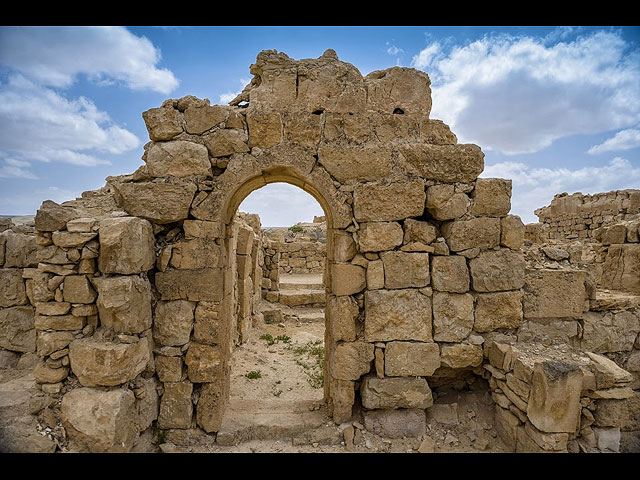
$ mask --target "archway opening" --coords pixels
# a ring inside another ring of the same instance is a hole
[[[296,429],[308,425],[308,414],[323,409],[325,394],[325,322],[327,250],[327,217],[323,208],[315,198],[298,186],[280,181],[255,188],[230,208],[234,210],[228,230],[228,258],[231,271],[225,289],[229,295],[231,330],[229,374],[229,399],[221,430],[229,437],[239,440],[260,430],[258,423],[263,422],[275,430],[279,428]]]

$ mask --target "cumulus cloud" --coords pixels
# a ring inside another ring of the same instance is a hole
[[[20,75],[12,75],[7,84],[0,85],[0,123],[3,127],[0,131],[0,151],[9,152],[20,160],[58,161],[79,165],[91,166],[110,163],[94,154],[106,153],[113,154],[123,153],[139,146],[140,141],[134,134],[114,124],[107,113],[99,110],[91,100],[83,97],[70,100],[51,89],[35,83]]]
[[[0,63],[22,73],[43,85],[62,88],[71,86],[78,75],[85,74],[93,81],[104,84],[121,83],[129,88],[137,90],[148,89],[167,94],[178,86],[178,81],[171,71],[156,67],[162,57],[160,53],[146,37],[137,37],[122,27],[3,27],[0,31]]]
[[[431,76],[433,101],[432,117],[442,119],[452,127],[461,141],[480,144],[484,149],[501,151],[506,154],[532,153],[549,146],[556,140],[569,135],[597,133],[636,125],[640,116],[640,52],[629,52],[630,47],[618,33],[599,31],[588,35],[580,36],[570,42],[550,43],[550,39],[536,39],[524,36],[492,35],[462,46],[434,41],[413,58],[412,66],[426,71]],[[557,37],[567,37],[565,29]]]
[[[595,167],[585,167],[577,169],[559,168],[534,168],[522,162],[502,162],[487,166],[481,176],[488,178],[506,178],[512,180],[512,206],[511,213],[519,215],[525,223],[538,222],[537,218],[533,213],[535,209],[548,205],[556,194],[564,192],[570,193],[581,192],[585,194],[590,194],[607,191],[630,188],[637,188],[640,183],[640,168],[636,167],[627,159],[620,157],[612,158],[607,164]]]
[[[324,213],[319,203],[309,194],[298,187],[285,183],[273,183],[256,190],[246,197],[239,207],[240,211],[259,214],[263,227],[288,227],[300,222],[311,222],[314,216],[322,216]]]
[[[5,158],[0,166],[0,178],[8,178],[12,177],[15,178],[38,179],[29,169],[30,163],[26,161],[18,160],[11,158]]]
[[[239,95],[245,87],[245,86],[249,84],[251,80],[244,79],[240,79],[239,82],[241,86],[238,90],[234,92],[230,91],[222,94],[218,97],[221,104],[227,104]]]
[[[628,150],[633,148],[640,147],[640,129],[626,129],[618,132],[612,137],[606,140],[601,144],[591,147],[588,151],[589,154],[597,154],[610,151],[617,151]]]

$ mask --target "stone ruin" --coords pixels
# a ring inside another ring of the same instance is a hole
[[[481,177],[484,155],[477,145],[462,144],[442,121],[431,119],[430,77],[415,69],[396,67],[363,75],[329,49],[319,58],[296,61],[277,51],[262,51],[250,69],[254,79],[227,107],[189,96],[170,100],[143,113],[151,141],[144,146],[143,165],[132,174],[107,178],[106,186],[60,205],[45,200],[35,218],[35,228],[6,225],[0,236],[0,345],[4,364],[32,366],[37,388],[31,399],[21,399],[25,415],[39,415],[58,435],[54,443],[39,435],[40,451],[128,452],[147,431],[201,431],[215,440],[228,404],[231,353],[265,317],[258,307],[261,297],[277,298],[282,246],[264,234],[256,217],[236,213],[247,194],[269,183],[286,182],[302,188],[320,202],[326,217],[323,276],[326,299],[324,394],[326,413],[338,424],[359,420],[365,429],[385,437],[419,437],[425,434],[425,417],[434,406],[433,388],[485,384],[495,404],[495,429],[510,452],[638,451],[640,441],[640,322],[638,190],[593,197],[561,196],[538,213],[542,224],[525,226],[510,210],[511,180]],[[14,429],[0,429],[0,444],[5,452],[27,449]]]

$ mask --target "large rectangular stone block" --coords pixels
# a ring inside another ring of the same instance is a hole
[[[400,340],[411,340],[427,342],[432,342],[432,310],[431,299],[415,289],[401,289],[397,290],[378,290],[365,292],[365,338],[370,342]]]
[[[478,292],[490,292],[512,290],[516,290],[522,288],[525,280],[524,271],[524,258],[522,253],[508,249],[501,249],[499,250],[482,252],[476,257],[469,261],[472,289]]]
[[[383,252],[381,258],[384,266],[385,284],[385,288],[390,289],[395,289],[413,287],[424,287],[428,285],[430,281],[429,262],[429,253],[412,253],[399,251]]]
[[[222,300],[223,294],[223,276],[222,269],[210,269],[186,270],[168,270],[164,272],[157,272],[155,276],[155,284],[163,300],[173,300],[184,299],[194,301],[218,301]]]
[[[393,341],[386,344],[384,356],[384,374],[390,377],[403,376],[414,376],[418,377],[427,376],[431,376],[440,366],[440,350],[438,344],[434,343]]]
[[[357,221],[361,222],[376,221],[391,221],[420,216],[424,213],[426,195],[423,180],[406,180],[392,183],[387,185],[374,183],[358,184],[354,191],[354,215]]]
[[[193,412],[193,403],[191,398],[193,390],[193,383],[184,380],[183,382],[169,383],[164,384],[164,393],[161,399],[159,415],[157,425],[159,429],[168,429],[173,428],[186,429],[191,427],[191,423]]]
[[[477,145],[469,144],[443,145],[434,145],[425,143],[404,145],[400,148],[400,152],[409,163],[417,169],[424,178],[452,183],[457,182],[469,183],[475,180],[484,168],[484,154]]]
[[[403,242],[403,230],[400,224],[396,222],[366,222],[361,225],[358,237],[358,244],[360,252],[376,252],[390,250],[402,244]]]
[[[328,144],[318,148],[319,162],[326,168],[328,172],[340,182],[345,182],[350,180],[365,181],[374,181],[386,176],[390,173],[391,161],[391,153],[389,148],[381,147],[377,145],[373,146],[340,146]]]
[[[118,333],[131,334],[137,334],[149,328],[152,322],[151,301],[151,285],[146,278],[135,276],[121,276],[119,277],[97,278],[95,282],[98,292],[97,306],[101,323]]]
[[[587,297],[585,285],[586,272],[577,270],[539,270],[527,270],[526,279],[524,286],[524,318],[581,318],[587,308],[585,304]]]
[[[432,391],[424,378],[406,378],[402,377],[390,378],[378,378],[373,375],[369,375],[364,378],[360,389],[363,407],[370,409],[426,408],[430,407],[433,403]]]
[[[5,269],[0,269],[0,308],[10,307],[27,304],[27,296],[25,284],[22,277],[22,269],[12,268]]]
[[[521,291],[509,291],[481,294],[476,294],[476,304],[474,330],[478,332],[488,332],[500,329],[513,329],[521,326],[523,318],[523,310],[522,301],[523,295]]]
[[[480,217],[468,220],[460,220],[444,223],[441,229],[443,236],[446,240],[450,250],[455,252],[475,248],[492,248],[498,246],[501,240],[500,225],[500,218]]]
[[[186,219],[197,188],[195,184],[190,182],[176,183],[136,182],[138,183],[117,183],[113,184],[118,205],[133,216],[144,218],[156,223],[164,224]]]
[[[603,269],[602,283],[604,288],[623,291],[640,294],[640,244],[618,244],[609,246]]]

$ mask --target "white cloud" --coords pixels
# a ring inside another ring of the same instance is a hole
[[[15,178],[38,179],[28,168],[30,167],[30,163],[26,161],[18,160],[11,158],[4,158],[4,164],[0,166],[0,178],[9,178],[13,177]]]
[[[587,36],[580,36],[571,42],[548,45],[548,40],[504,35],[488,36],[463,46],[452,46],[448,43],[433,42],[413,58],[412,65],[427,72],[432,80],[433,109],[431,117],[441,119],[450,125],[462,142],[476,143],[488,150],[497,150],[507,154],[532,153],[549,146],[555,140],[569,135],[597,133],[636,125],[640,117],[640,52],[627,53],[629,46],[619,34],[600,31]]]
[[[0,31],[0,63],[20,72],[44,85],[62,88],[71,86],[78,75],[85,74],[94,82],[104,84],[121,83],[134,90],[150,89],[167,95],[178,86],[178,81],[170,70],[157,68],[162,55],[146,37],[137,37],[123,27],[3,27]]]
[[[82,97],[72,100],[65,98],[51,89],[34,83],[19,75],[12,75],[7,84],[0,86],[0,123],[3,127],[0,131],[0,152],[5,152],[5,156],[12,156],[22,160],[57,161],[80,165],[90,166],[110,163],[93,153],[119,154],[140,146],[140,141],[134,134],[112,123],[108,114],[98,109],[89,99]]]
[[[387,46],[386,53],[393,56],[399,55],[404,53],[404,50],[388,42],[386,44]]]
[[[247,196],[239,207],[240,212],[257,213],[260,217],[263,227],[288,227],[300,222],[311,222],[314,216],[322,216],[324,213],[319,203],[309,194],[298,187],[285,183],[273,183],[256,190]]]
[[[245,86],[249,84],[251,80],[244,79],[240,79],[239,82],[242,86],[235,92],[230,91],[220,95],[219,98],[220,103],[225,105],[229,103],[241,93]]]
[[[573,170],[566,168],[533,168],[521,162],[503,162],[487,166],[481,176],[487,178],[504,178],[512,180],[512,206],[511,213],[519,215],[526,224],[539,221],[533,213],[535,209],[549,205],[554,195],[563,192],[571,193],[580,192],[587,194],[630,188],[637,188],[640,183],[640,167],[634,167],[629,160],[617,156],[603,166],[595,167],[586,167]]]
[[[636,129],[626,129],[618,132],[612,137],[606,140],[601,144],[591,147],[588,151],[589,154],[597,154],[609,151],[615,151],[628,150],[633,148],[640,147],[640,130]]]

